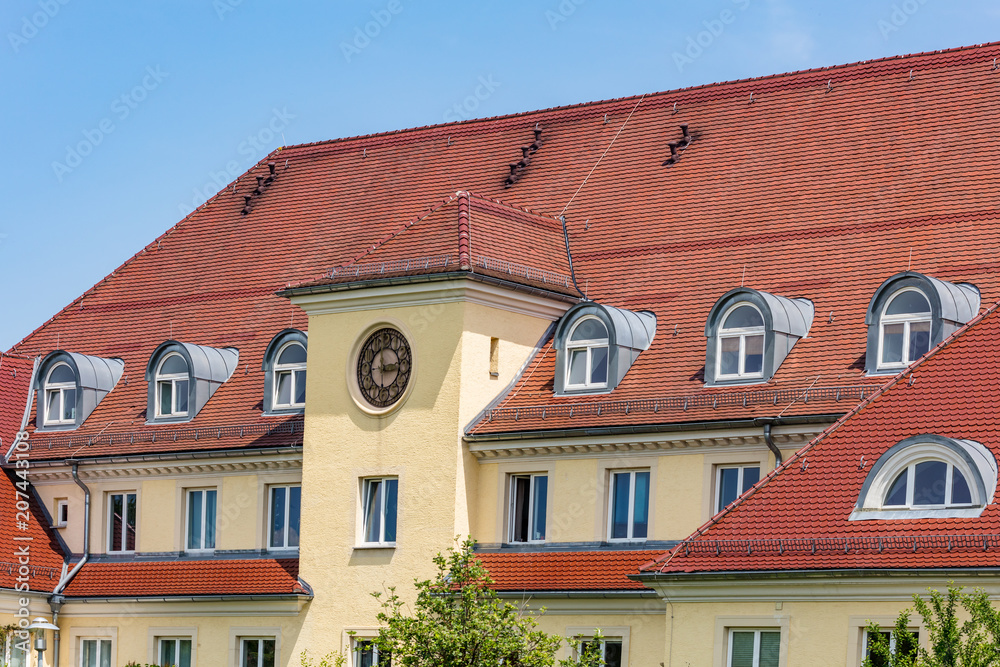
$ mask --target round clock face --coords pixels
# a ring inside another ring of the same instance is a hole
[[[401,398],[410,379],[412,367],[412,357],[410,347],[404,336],[397,330],[390,328],[382,328],[371,334],[361,346],[357,364],[357,380],[360,391],[365,400],[374,407],[383,408],[391,406]]]

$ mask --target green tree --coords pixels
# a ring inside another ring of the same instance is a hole
[[[1000,667],[1000,612],[992,606],[986,593],[980,589],[966,594],[961,587],[950,584],[946,594],[930,589],[928,599],[924,600],[918,595],[914,595],[914,607],[928,633],[930,650],[911,648],[909,627],[910,610],[901,611],[891,635],[895,646],[906,648],[891,652],[888,639],[873,622],[868,624],[869,654],[862,667]]]
[[[474,541],[468,540],[436,557],[437,575],[433,580],[415,581],[417,597],[411,614],[392,586],[384,593],[373,593],[383,607],[377,617],[382,627],[375,641],[381,655],[391,655],[393,667],[546,667],[556,665],[555,655],[562,642],[561,637],[551,636],[537,628],[537,618],[523,608],[499,598],[488,573],[474,553]],[[564,667],[600,667],[604,664],[597,642],[582,642],[570,638],[570,645],[581,654],[578,659],[561,660],[558,664]]]

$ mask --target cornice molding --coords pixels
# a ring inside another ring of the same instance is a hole
[[[438,281],[376,286],[338,291],[292,295],[290,300],[311,315],[318,314],[332,314],[367,310],[428,305],[459,302],[463,301],[552,321],[557,320],[576,301],[569,297],[559,298],[554,293],[551,298],[500,286],[463,278]]]
[[[109,462],[96,462],[79,468],[79,475],[83,480],[96,481],[111,479],[146,477],[172,477],[211,476],[269,472],[284,472],[302,469],[302,457],[300,452],[272,458],[255,458],[216,460],[187,460],[151,462],[128,464]],[[54,467],[30,468],[29,476],[33,484],[72,482],[71,466]]]

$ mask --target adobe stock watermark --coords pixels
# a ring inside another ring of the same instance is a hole
[[[479,108],[480,104],[490,98],[495,90],[500,87],[501,83],[495,80],[492,74],[478,77],[478,84],[470,95],[466,96],[462,101],[455,104],[444,112],[443,116],[444,122],[455,122],[473,117],[475,111]]]
[[[587,0],[562,0],[555,10],[546,10],[544,15],[549,25],[551,30],[555,31],[561,23],[566,22],[570,16],[574,14],[578,6],[582,5]]]
[[[110,110],[113,115],[101,119],[94,128],[82,130],[83,138],[75,144],[66,146],[66,153],[63,161],[52,161],[52,170],[60,183],[70,173],[82,164],[83,160],[112,133],[117,129],[115,118],[120,123],[127,119],[149,95],[152,91],[156,90],[169,75],[158,66],[148,66],[140,83],[127,92],[114,99],[110,105]]]
[[[39,31],[46,27],[49,23],[70,0],[40,0],[37,5],[40,10],[22,17],[20,29],[16,32],[8,32],[8,40],[15,54],[40,32]]]
[[[692,64],[724,34],[726,26],[734,24],[739,14],[730,9],[723,9],[716,18],[706,20],[701,23],[705,29],[687,37],[687,44],[683,51],[674,51],[672,57],[678,72],[682,72],[685,66]],[[743,13],[751,4],[751,0],[731,0],[732,4],[736,6]]]
[[[236,8],[242,4],[244,0],[213,0],[213,6],[220,21],[224,21],[228,13],[234,12]]]
[[[370,11],[373,20],[367,22],[362,26],[355,27],[353,38],[350,42],[342,41],[339,46],[346,60],[349,64],[353,57],[359,54],[370,45],[372,40],[379,36],[383,30],[391,23],[392,19],[403,11],[403,6],[401,0],[390,0],[384,9]]]
[[[269,152],[271,144],[296,117],[285,108],[280,109],[274,108],[270,119],[259,129],[240,142],[236,148],[236,154],[243,157],[239,160],[235,159],[227,162],[222,170],[208,172],[208,180],[200,187],[194,188],[190,203],[180,203],[177,208],[183,216],[190,214],[199,206],[223,189],[237,177],[246,171],[247,167]]]
[[[887,41],[891,33],[899,31],[919,9],[929,1],[927,0],[904,0],[903,2],[892,5],[892,10],[888,19],[881,19],[877,22],[877,26],[884,40]]]

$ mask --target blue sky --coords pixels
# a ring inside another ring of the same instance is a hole
[[[713,0],[698,3],[579,0],[484,2],[393,0],[282,3],[257,0],[190,0],[88,3],[81,0],[6,0],[0,7],[0,82],[4,93],[0,116],[5,153],[0,172],[0,350],[9,348],[195,207],[275,147],[615,97],[992,41],[1000,37],[1000,6],[993,0],[848,0],[818,4],[785,0]]]

